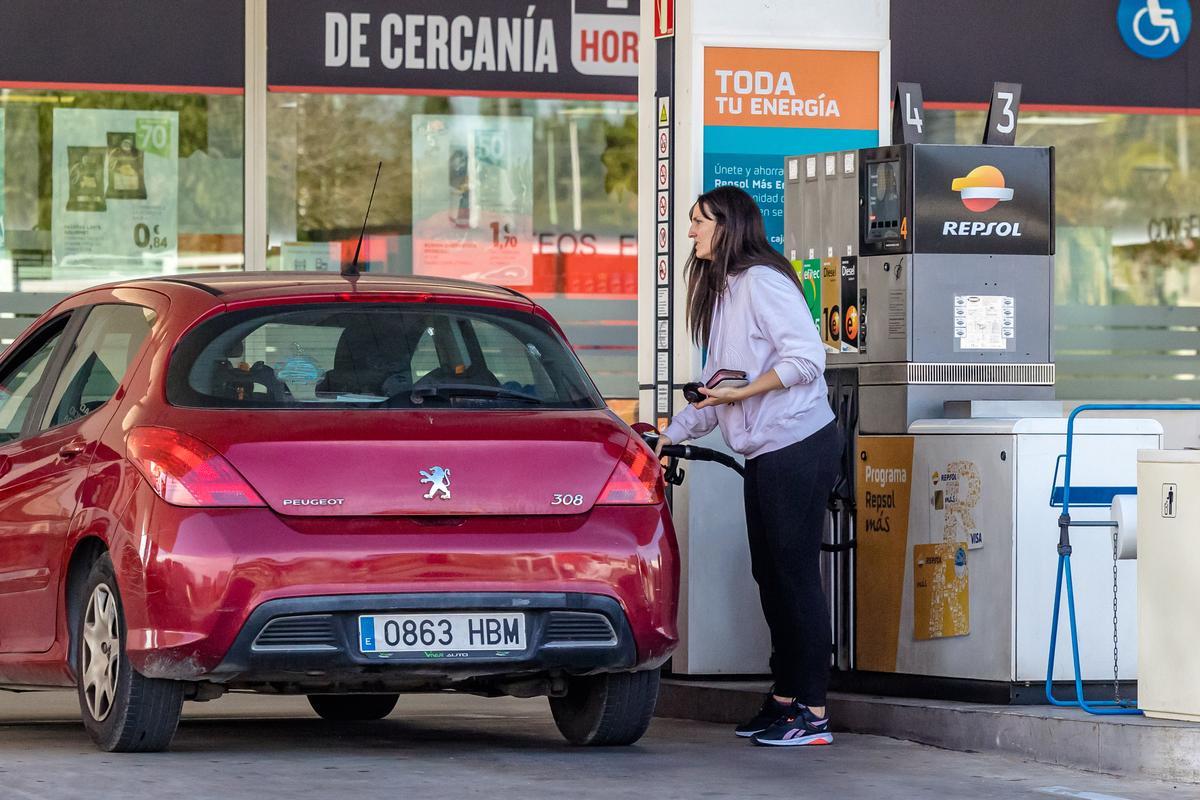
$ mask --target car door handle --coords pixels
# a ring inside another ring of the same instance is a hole
[[[86,449],[86,442],[76,440],[67,443],[60,448],[59,453],[59,457],[64,460],[69,460],[74,458],[83,453]]]

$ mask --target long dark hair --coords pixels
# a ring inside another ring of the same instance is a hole
[[[688,284],[687,297],[687,318],[693,340],[699,346],[707,348],[717,300],[726,289],[728,277],[756,265],[768,266],[785,275],[803,292],[799,278],[791,264],[771,246],[767,238],[760,209],[748,193],[734,186],[720,186],[699,196],[692,208],[716,223],[709,260],[697,258],[694,246],[685,265],[685,278]]]

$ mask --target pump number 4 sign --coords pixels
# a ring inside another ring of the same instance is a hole
[[[924,115],[922,91],[919,83],[897,82],[894,99],[893,120],[893,144],[911,144],[924,142]]]

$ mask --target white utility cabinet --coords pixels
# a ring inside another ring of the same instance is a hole
[[[1200,452],[1188,450],[1146,450],[1138,455],[1138,513],[1137,548],[1139,652],[1141,656],[1138,686],[1138,705],[1147,716],[1200,722],[1200,637],[1196,637],[1197,611],[1200,606]]]
[[[1016,419],[952,419],[916,421],[909,430],[915,437],[912,495],[896,666],[896,673],[1024,684],[1045,681],[1056,574],[1059,508],[1050,505],[1057,463],[1066,446],[1066,418],[1037,417]],[[929,476],[955,463],[973,464],[980,480],[971,520],[981,541],[968,551],[970,631],[966,636],[919,640],[913,634],[913,546],[938,541],[944,531]],[[1136,487],[1137,453],[1142,449],[1161,446],[1161,425],[1152,419],[1078,418],[1075,423],[1072,475],[1072,520],[1108,520],[1108,501],[1097,507],[1076,506],[1087,498],[1104,498],[1111,489]],[[1111,531],[1108,527],[1072,528],[1072,565],[1083,680],[1113,680],[1113,564]],[[1132,562],[1116,562],[1119,679],[1137,678],[1136,575]],[[1073,679],[1065,590],[1053,678],[1064,681]]]

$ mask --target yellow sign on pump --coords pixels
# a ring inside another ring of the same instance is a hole
[[[856,609],[855,630],[856,668],[869,671],[894,672],[896,668],[908,536],[914,443],[913,437],[884,437],[866,436],[858,439],[856,494],[857,505],[855,605]]]
[[[967,542],[957,542],[915,545],[913,549],[914,581],[914,639],[928,640],[969,634],[969,577],[967,561]]]

